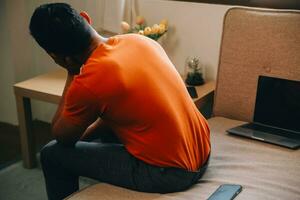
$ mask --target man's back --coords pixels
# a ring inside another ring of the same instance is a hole
[[[112,38],[105,44],[101,44],[92,54],[83,67],[80,74],[76,76],[70,88],[67,100],[71,106],[66,108],[65,115],[74,118],[75,122],[83,118],[78,116],[78,108],[73,112],[77,100],[88,98],[87,103],[96,104],[88,108],[82,112],[90,112],[84,117],[88,118],[98,115],[111,127],[131,154],[149,164],[166,167],[177,167],[195,171],[205,162],[210,151],[209,140],[209,131],[206,121],[197,109],[190,97],[180,76],[164,51],[159,44],[145,37],[133,34],[116,36]]]

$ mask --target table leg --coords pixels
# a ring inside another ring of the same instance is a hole
[[[21,144],[21,151],[23,160],[23,164],[25,168],[31,168],[35,167],[36,163],[35,146],[35,142],[33,133],[32,128],[32,118],[31,105],[30,98],[25,97],[18,95],[16,95],[16,100],[18,116],[20,134]]]
[[[195,102],[195,103],[197,107],[205,118],[207,119],[211,117],[212,113],[212,108],[214,97],[214,92],[212,92],[208,94],[200,99],[196,101]]]

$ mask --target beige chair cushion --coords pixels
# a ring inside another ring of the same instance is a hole
[[[226,130],[232,127],[242,124],[244,122],[227,119],[220,117],[209,119],[211,130],[212,152],[210,164],[208,170],[200,182],[187,191],[177,193],[165,194],[157,194],[141,193],[102,183],[91,186],[71,196],[68,200],[94,200],[98,199],[105,200],[195,200],[203,200],[208,198],[221,184],[228,183],[239,184],[243,185],[243,190],[236,199],[247,200],[283,200],[287,199],[292,200],[296,200],[300,199],[300,150],[291,150],[273,145],[249,139],[233,136],[226,134]]]
[[[221,47],[214,106],[213,112],[215,116],[222,116],[228,118],[244,121],[252,121],[255,103],[258,76],[262,75],[285,78],[293,80],[300,80],[300,11],[288,11],[239,8],[233,8],[228,11],[225,17],[224,22],[222,41]]]

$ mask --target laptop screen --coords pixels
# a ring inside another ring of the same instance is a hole
[[[298,132],[300,133],[300,81],[295,81],[277,78],[263,76],[259,76],[255,109],[254,116],[254,122],[260,123],[266,125],[280,128]]]

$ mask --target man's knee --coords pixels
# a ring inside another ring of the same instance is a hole
[[[55,157],[58,146],[58,144],[56,140],[53,140],[51,141],[42,148],[40,152],[40,160],[42,165],[44,166],[48,160],[54,159],[52,158]]]

